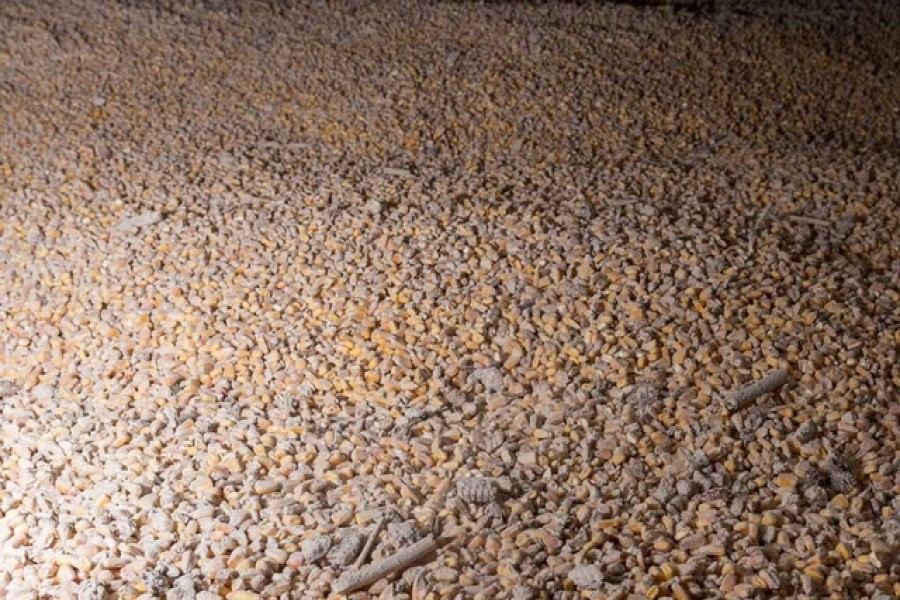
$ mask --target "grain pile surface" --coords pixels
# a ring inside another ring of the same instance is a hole
[[[438,530],[445,544],[421,562],[353,594],[355,598],[892,598],[900,594],[900,266],[900,8],[894,2],[729,2],[706,14],[602,4],[339,3],[3,0],[0,14],[0,598],[322,599],[353,565],[387,560]],[[778,369],[763,387],[766,393],[730,394]]]

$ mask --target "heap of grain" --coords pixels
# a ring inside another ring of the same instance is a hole
[[[601,5],[358,3],[317,7],[245,2],[10,2],[0,5],[0,452],[0,586],[10,598],[324,598],[334,589],[364,589],[354,597],[423,598],[727,597],[888,597],[899,593],[898,295],[898,11],[886,3],[832,12],[767,5],[699,15]],[[395,559],[410,547],[427,549],[423,567]],[[733,392],[779,368],[774,385]],[[367,581],[387,559],[400,566],[386,579]]]

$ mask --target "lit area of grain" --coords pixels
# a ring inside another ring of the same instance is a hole
[[[0,599],[337,599],[432,599],[893,598],[900,595],[900,208],[900,6],[892,2],[704,2],[702,7],[495,2],[0,1]]]

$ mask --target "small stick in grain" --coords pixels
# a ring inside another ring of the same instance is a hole
[[[762,378],[732,393],[725,403],[725,407],[730,412],[735,412],[743,408],[761,396],[765,394],[773,391],[785,384],[789,379],[788,371],[784,369],[778,369],[769,373]]]
[[[432,535],[428,535],[417,542],[400,550],[392,555],[360,569],[355,569],[347,572],[340,576],[331,589],[337,594],[346,594],[362,589],[383,578],[395,572],[403,570],[420,561],[438,549],[440,545],[439,541]]]
[[[805,224],[826,228],[831,227],[833,224],[826,220],[816,218],[801,216],[793,215],[788,217],[790,221]]]
[[[414,176],[409,170],[400,168],[388,167],[383,167],[382,170],[383,174],[391,176],[404,177],[410,178]]]
[[[381,517],[375,524],[359,556],[353,566],[354,570],[359,570],[366,561],[367,561],[377,542],[379,536],[387,521],[386,517]]]

